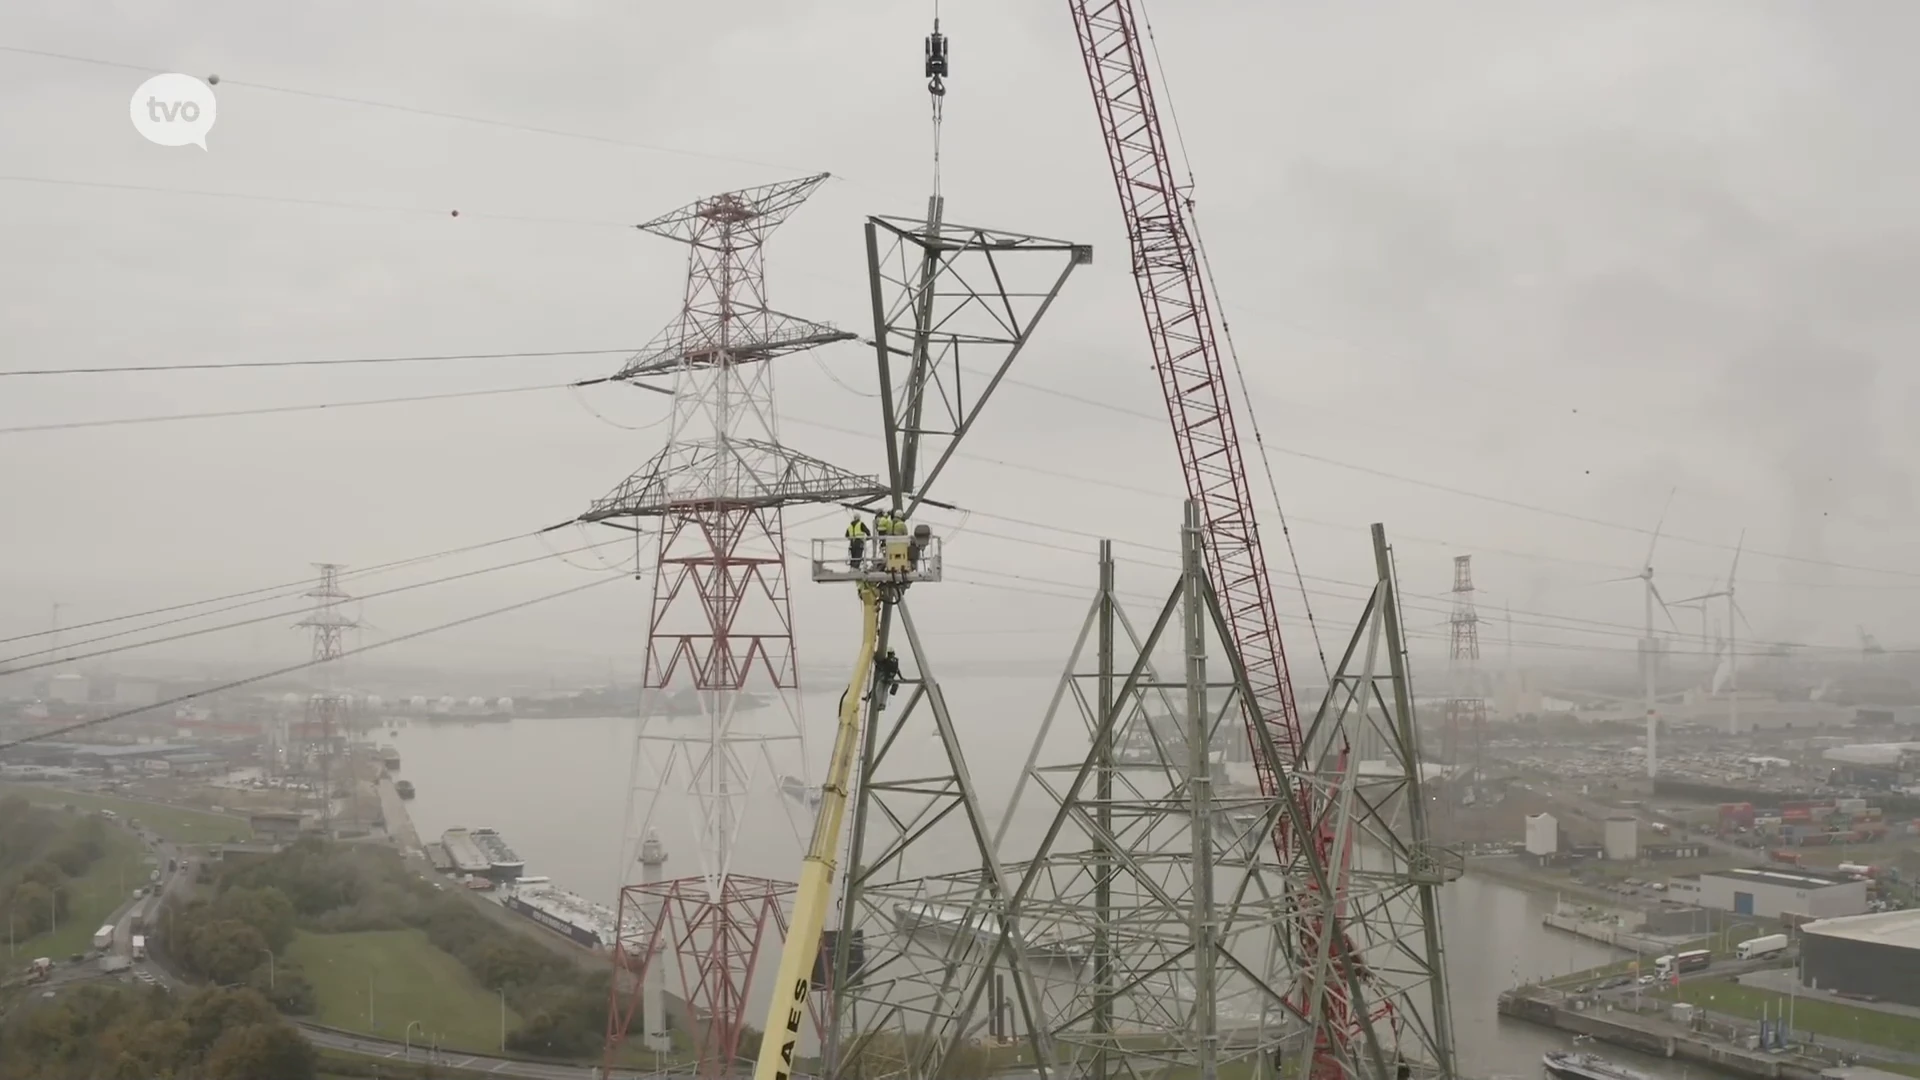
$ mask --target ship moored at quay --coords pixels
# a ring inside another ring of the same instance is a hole
[[[491,864],[474,840],[469,830],[464,828],[450,828],[442,834],[442,844],[450,861],[452,870],[459,875],[485,875]]]
[[[1596,1054],[1564,1051],[1548,1051],[1542,1058],[1544,1070],[1556,1080],[1651,1080],[1645,1074],[1612,1062]]]
[[[442,844],[452,871],[461,876],[478,876],[497,881],[508,881],[521,877],[526,864],[506,843],[496,830],[485,828],[476,829],[452,828],[442,834]]]
[[[499,898],[504,907],[533,921],[543,927],[588,948],[611,951],[617,936],[617,915],[612,909],[555,886],[544,876],[521,877],[509,886]]]
[[[498,881],[512,880],[521,877],[525,869],[525,863],[506,843],[497,831],[489,828],[474,829],[470,837],[488,861],[486,876]]]

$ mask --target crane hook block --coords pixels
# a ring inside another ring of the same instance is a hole
[[[941,86],[941,80],[949,74],[948,57],[948,45],[946,37],[940,33],[936,20],[934,31],[925,38],[925,74],[929,81],[930,89]],[[933,92],[940,93],[941,89],[934,89]]]

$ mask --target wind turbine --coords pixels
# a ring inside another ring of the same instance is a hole
[[[1709,645],[1709,624],[1710,614],[1707,600],[1711,597],[1719,595],[1717,591],[1673,602],[1669,607],[1678,607],[1691,608],[1699,613],[1701,625],[1700,630],[1700,638],[1702,655],[1708,658],[1709,667],[1707,683],[1705,687],[1708,693],[1712,693],[1712,684],[1716,674],[1718,649]]]
[[[1667,511],[1678,488],[1672,491],[1657,523],[1640,573],[1612,580],[1616,581],[1641,580],[1644,584],[1645,637],[1641,643],[1644,672],[1644,698],[1646,721],[1646,752],[1647,776],[1651,780],[1658,776],[1657,747],[1656,666],[1659,643],[1654,635],[1653,618],[1654,605],[1656,601],[1676,632],[1682,632],[1654,583],[1653,556]]]
[[[1731,565],[1726,587],[1678,603],[1701,602],[1703,612],[1706,601],[1723,596],[1727,603],[1729,694],[1729,734],[1738,734],[1737,623],[1746,623],[1753,630],[1735,596],[1737,568],[1744,545],[1744,530],[1742,530]]]

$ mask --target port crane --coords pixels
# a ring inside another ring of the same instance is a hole
[[[1216,329],[1216,302],[1192,216],[1191,187],[1175,173],[1148,69],[1144,26],[1132,0],[1068,0],[1127,229],[1132,265],[1156,369],[1170,414],[1189,498],[1200,506],[1208,570],[1251,696],[1242,700],[1253,763],[1262,795],[1295,799],[1307,829],[1293,831],[1286,815],[1278,816],[1272,841],[1281,866],[1312,871],[1294,878],[1303,894],[1289,898],[1304,914],[1296,920],[1291,944],[1303,975],[1287,999],[1290,1010],[1314,1030],[1310,1073],[1314,1080],[1337,1080],[1365,1036],[1362,1029],[1381,1019],[1393,1021],[1391,1002],[1381,1002],[1371,1013],[1354,1000],[1367,972],[1343,927],[1345,881],[1327,879],[1337,848],[1350,848],[1350,833],[1336,841],[1332,799],[1307,778],[1323,764],[1311,759],[1297,710]],[[1332,776],[1344,776],[1349,762],[1344,741],[1332,748]],[[1323,979],[1303,974],[1322,956],[1331,969]],[[1340,850],[1338,867],[1351,867],[1351,850]]]

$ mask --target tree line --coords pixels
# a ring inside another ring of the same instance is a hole
[[[314,1011],[313,991],[303,973],[283,955],[298,929],[320,934],[419,928],[437,948],[453,956],[489,991],[502,991],[523,1022],[506,1037],[509,1050],[559,1059],[597,1056],[603,1042],[609,973],[588,971],[521,935],[505,931],[464,897],[444,893],[409,871],[395,852],[378,846],[337,844],[309,836],[266,858],[220,869],[214,879],[212,898],[169,904],[153,922],[165,959],[186,974],[218,984],[243,984],[269,997],[280,1010],[300,1016]],[[275,967],[268,969],[267,953],[276,955]]]
[[[158,988],[92,984],[60,991],[55,1001],[29,999],[0,1026],[0,1080],[254,1080],[315,1080],[318,1056],[301,1034],[277,1015],[272,1005],[250,989],[207,988],[191,994],[174,994]]]
[[[56,920],[68,918],[69,882],[88,871],[106,852],[107,837],[105,820],[93,814],[81,815],[40,807],[19,796],[0,797],[0,920],[6,920],[15,939],[31,937],[52,929]]]

